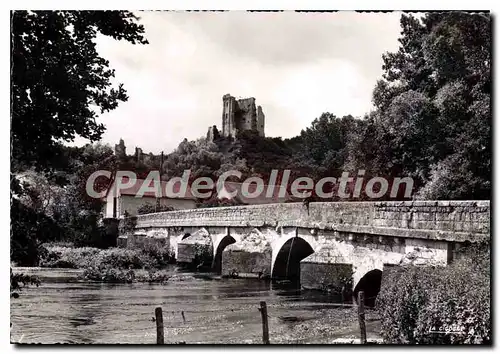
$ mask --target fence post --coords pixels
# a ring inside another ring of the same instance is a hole
[[[259,309],[261,313],[263,330],[263,344],[270,344],[269,339],[268,317],[267,312],[267,306],[265,301],[261,301],[260,304],[260,309]]]
[[[163,321],[162,308],[158,306],[155,310],[155,315],[157,331],[157,344],[164,344],[164,325]]]
[[[358,316],[360,329],[360,333],[361,337],[360,340],[361,344],[365,344],[367,343],[366,334],[365,313],[364,308],[364,291],[359,291],[358,294]]]

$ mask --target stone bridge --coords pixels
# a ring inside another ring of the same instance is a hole
[[[143,215],[138,216],[134,235],[128,235],[127,247],[135,247],[149,239],[160,240],[174,252],[178,263],[200,262],[200,254],[208,255],[214,269],[224,275],[266,278],[289,278],[300,277],[301,285],[306,288],[337,289],[343,287],[355,291],[367,287],[370,282],[379,280],[384,266],[397,265],[406,262],[418,264],[446,265],[452,260],[460,244],[476,242],[490,238],[490,201],[405,201],[401,202],[328,202],[304,204],[292,203],[183,210]]]

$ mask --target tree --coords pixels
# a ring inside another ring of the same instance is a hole
[[[335,176],[340,174],[346,158],[346,148],[348,141],[349,133],[356,127],[356,119],[349,115],[340,118],[330,113],[323,113],[320,117],[313,120],[311,126],[301,131],[300,138],[300,144],[294,155],[293,167],[304,171],[308,169],[313,178],[320,178],[326,175]]]
[[[201,177],[208,177],[215,178],[216,172],[221,166],[224,155],[217,144],[210,142],[205,139],[200,139],[196,141],[189,141],[185,138],[175,151],[168,155],[165,161],[164,166],[166,169],[163,174],[169,178],[182,176],[184,170],[191,170],[190,179],[192,180]]]
[[[414,177],[418,186],[425,186],[419,196],[425,198],[488,199],[491,189],[491,120],[490,103],[491,89],[490,66],[491,27],[489,15],[457,12],[430,13],[419,19],[404,14],[401,19],[401,46],[397,52],[383,54],[383,76],[374,89],[373,100],[376,109],[367,123],[368,129],[357,135],[350,144],[348,163],[359,166],[366,162],[377,169],[373,172],[394,177],[403,175]],[[371,150],[377,154],[360,154]]]
[[[20,266],[32,266],[37,264],[41,244],[48,241],[60,239],[63,233],[62,227],[56,223],[53,219],[24,205],[18,200],[13,197],[11,205],[11,227],[12,231],[11,244],[11,261],[16,263]]]
[[[20,174],[19,178],[22,187],[22,191],[19,195],[19,200],[27,207],[32,209],[37,212],[51,216],[52,214],[52,208],[57,201],[59,196],[62,192],[62,187],[51,184],[49,180],[42,174],[31,170],[25,172]]]
[[[425,60],[423,52],[424,42],[427,30],[420,20],[411,15],[402,15],[400,22],[402,30],[399,41],[401,45],[397,52],[393,53],[386,53],[382,56],[384,73],[382,79],[378,81],[373,93],[373,100],[375,105],[379,110],[383,110],[389,105],[391,100],[406,90],[421,91],[432,93],[434,89],[434,85],[432,71]]]
[[[444,14],[440,13],[430,14],[424,20],[429,31],[424,47],[424,55],[432,68],[438,85],[438,90],[434,98],[435,105],[440,109],[439,121],[442,126],[442,139],[447,150],[447,155],[434,169],[429,181],[434,187],[426,191],[440,199],[450,194],[455,199],[470,198],[489,199],[491,192],[491,111],[490,107],[491,89],[491,20],[488,14],[470,14],[459,12]],[[454,172],[447,176],[439,172],[447,169]],[[460,188],[449,190],[449,186],[462,184]]]
[[[72,142],[77,135],[92,141],[99,140],[106,127],[95,120],[99,114],[116,108],[119,102],[127,100],[126,92],[122,85],[113,85],[111,81],[115,71],[109,68],[109,62],[100,56],[96,49],[95,38],[99,34],[134,43],[146,44],[147,40],[143,37],[144,27],[136,23],[137,18],[130,12],[120,11],[13,11],[11,17],[11,100],[12,128],[11,132],[12,146],[11,158],[14,167],[34,165],[39,170],[48,170],[58,165],[61,152],[61,142]]]
[[[147,40],[143,37],[144,27],[136,23],[137,18],[131,12],[121,11],[13,11],[11,15],[11,147],[11,231],[11,259],[25,265],[32,265],[36,263],[39,245],[44,241],[60,238],[65,232],[60,210],[47,216],[41,197],[48,195],[40,190],[31,190],[32,208],[22,203],[20,198],[25,191],[18,181],[19,173],[32,168],[50,177],[39,176],[43,182],[55,182],[60,185],[71,184],[64,192],[59,201],[66,201],[73,217],[81,221],[81,225],[96,228],[95,212],[90,214],[91,224],[78,217],[98,208],[97,202],[83,199],[76,204],[67,200],[69,196],[80,197],[82,179],[86,167],[93,166],[91,161],[96,154],[76,148],[67,148],[62,144],[73,141],[77,135],[93,142],[99,140],[105,128],[103,124],[96,121],[98,115],[116,108],[119,102],[127,101],[126,91],[121,84],[113,84],[114,71],[109,66],[109,62],[100,56],[96,49],[95,38],[99,35],[109,36],[118,40],[125,40],[133,44],[146,44]],[[61,206],[66,204],[50,202],[51,205]],[[92,205],[85,205],[82,212],[82,204],[88,202]]]

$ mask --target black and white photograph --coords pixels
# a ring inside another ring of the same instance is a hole
[[[10,344],[19,348],[30,344],[247,345],[324,345],[353,347],[395,345],[492,345],[491,201],[492,197],[492,43],[493,15],[489,10],[369,11],[253,10],[250,4],[246,10],[10,10],[10,206],[10,278]]]

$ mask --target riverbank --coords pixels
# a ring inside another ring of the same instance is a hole
[[[81,281],[84,271],[83,269],[54,268],[32,267],[11,267],[13,274],[22,274],[31,276],[35,276],[42,282],[49,282],[53,283],[66,282],[74,282]]]

